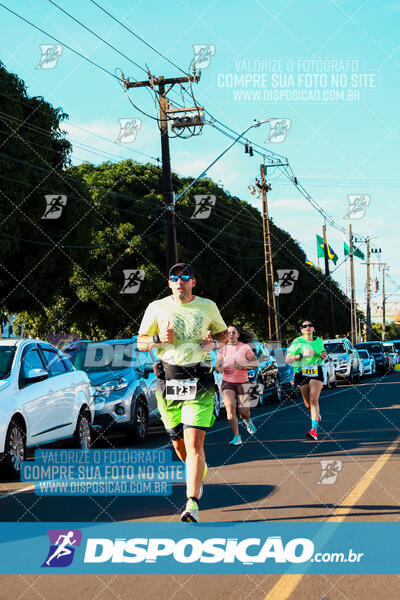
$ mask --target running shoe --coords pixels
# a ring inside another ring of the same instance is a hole
[[[311,430],[307,432],[306,436],[310,439],[315,440],[313,441],[318,441],[318,437],[317,433],[315,429],[311,429]]]
[[[245,423],[247,430],[250,435],[254,435],[256,431],[256,428],[254,424],[251,419],[250,417]]]
[[[241,436],[239,435],[235,435],[233,439],[228,443],[231,445],[241,445],[242,443]]]
[[[208,468],[207,463],[205,463],[204,471],[203,472],[203,476],[202,478],[204,482],[204,480],[207,474]],[[199,500],[202,497],[203,493],[203,484],[201,484],[201,485],[198,498]]]
[[[181,522],[189,522],[200,523],[198,504],[192,499],[188,499],[187,501],[185,510],[181,513]]]

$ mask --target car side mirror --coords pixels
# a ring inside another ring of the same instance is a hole
[[[48,377],[48,372],[44,369],[38,368],[34,368],[29,370],[27,375],[23,380],[24,385],[26,385],[42,381],[47,379]]]
[[[150,373],[154,373],[153,366],[154,365],[146,364],[143,367],[143,373],[145,378],[147,378],[148,377]]]

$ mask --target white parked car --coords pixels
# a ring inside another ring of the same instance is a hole
[[[358,349],[358,354],[360,358],[360,360],[364,367],[364,374],[367,375],[373,375],[376,371],[376,365],[374,357],[369,354],[368,350],[362,349]]]
[[[354,383],[360,380],[361,374],[360,360],[357,353],[350,342],[347,338],[337,339],[323,340],[324,346],[327,353],[333,360],[333,364],[336,371],[336,378],[345,379],[351,383]]]
[[[321,364],[324,378],[323,383],[324,388],[336,387],[337,383],[336,374],[336,370],[332,359],[328,356]]]
[[[91,446],[91,429],[94,413],[91,383],[85,372],[76,370],[65,356],[58,350],[47,342],[28,339],[12,340],[0,340],[0,467],[3,476],[10,478],[18,478],[27,447],[34,447],[64,439],[71,439],[77,448],[86,449]]]

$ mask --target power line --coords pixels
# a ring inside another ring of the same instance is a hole
[[[113,244],[101,245],[77,245],[57,244],[59,243],[52,244],[35,240],[23,238],[0,232],[0,236],[30,244],[43,246],[55,248],[84,249],[95,249],[115,247],[126,246],[130,246],[133,242],[122,242]],[[164,229],[162,228],[152,233],[144,234],[135,234],[142,238],[151,236],[161,232]]]
[[[137,199],[130,196],[101,188],[89,183],[85,180],[77,179],[68,175],[64,172],[60,173],[54,170],[43,168],[23,160],[12,157],[10,155],[0,152],[0,157],[21,164],[25,165],[33,169],[48,173],[53,173],[66,180],[69,180],[84,185],[97,191],[102,192],[106,195],[110,193],[116,197],[132,201],[136,201]],[[144,213],[139,213],[126,209],[118,208],[111,205],[107,205],[103,203],[103,206],[107,206],[114,209],[141,217],[146,216]],[[24,184],[24,182],[16,180],[12,180],[16,182]],[[154,190],[149,189],[152,193]],[[140,181],[140,177],[136,176]]]
[[[119,80],[117,76],[92,60],[71,47],[66,43],[61,41],[57,38],[34,24],[17,13],[8,7],[1,3],[0,2],[0,6],[16,16],[42,33],[48,36],[63,46],[64,46],[82,58],[111,76],[116,79]]]
[[[152,46],[141,37],[114,16],[100,5],[94,0],[89,0],[94,4],[101,10],[111,18],[118,23],[125,29],[160,56],[169,62],[173,66],[183,73],[184,75],[188,75],[188,73],[182,69],[167,57],[160,52]]]
[[[116,141],[84,128],[68,121],[63,123],[63,125],[67,125],[76,129],[80,130],[93,136],[103,140],[121,147],[132,152],[142,155],[153,160],[157,162],[160,160],[159,157],[155,157],[144,152],[134,149],[129,146],[116,142]],[[16,98],[8,95],[0,91],[0,95],[20,104],[31,108],[31,105]],[[37,128],[39,130],[43,131],[45,135],[51,136],[46,130],[42,129],[38,126],[30,124],[30,126]],[[40,109],[34,109],[43,114],[47,114],[44,110]],[[11,117],[15,119],[17,117]],[[24,126],[28,126],[25,123]]]
[[[104,43],[133,64],[133,65],[137,67],[143,71],[146,72],[144,68],[119,50],[114,46],[108,42],[103,38],[76,18],[63,8],[61,7],[52,0],[47,0],[52,4],[69,17],[84,28],[84,29],[88,31],[98,39]]]

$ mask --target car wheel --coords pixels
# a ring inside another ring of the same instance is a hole
[[[25,449],[26,435],[23,426],[19,423],[15,421],[11,421],[6,436],[4,450],[4,456],[1,465],[1,474],[4,478],[11,479],[19,479],[22,463],[25,459],[26,447]]]
[[[275,381],[275,387],[274,391],[272,395],[272,401],[276,403],[280,403],[282,399],[282,390],[279,379],[278,377]]]
[[[221,417],[221,399],[219,390],[217,386],[216,386],[214,394],[214,415],[217,420]]]
[[[349,382],[350,384],[354,384],[355,382],[355,378],[353,369],[351,369],[350,372],[349,378]]]
[[[143,398],[139,397],[136,400],[132,416],[132,422],[128,436],[130,441],[140,444],[146,440],[148,436],[148,412],[146,403]]]
[[[83,450],[87,450],[91,447],[92,443],[92,430],[91,426],[90,417],[86,411],[81,411],[78,417],[76,428],[74,436],[74,447]]]
[[[337,387],[337,381],[335,377],[330,384],[329,386],[332,390],[333,389]]]

